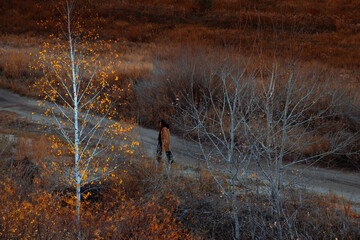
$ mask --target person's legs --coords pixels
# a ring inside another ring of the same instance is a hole
[[[169,163],[172,164],[174,162],[172,152],[170,151],[166,151],[166,155]]]
[[[163,147],[159,146],[158,145],[156,155],[158,165],[159,163],[160,165],[162,158],[162,148]]]

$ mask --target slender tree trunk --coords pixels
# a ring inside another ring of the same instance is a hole
[[[81,202],[81,179],[79,165],[80,165],[79,152],[79,138],[78,117],[78,111],[77,94],[76,90],[77,88],[75,72],[74,67],[74,61],[73,64],[73,75],[74,79],[73,77],[74,84],[73,82],[74,92],[74,130],[75,142],[74,149],[75,165],[76,187],[76,208],[77,222],[76,220],[78,231],[78,238],[81,239],[80,220],[81,212],[80,214]],[[73,59],[73,55],[72,53],[72,57]]]
[[[236,180],[237,171],[234,172],[233,166],[234,158],[235,137],[234,133],[235,129],[235,118],[233,114],[234,109],[231,109],[230,114],[231,112],[230,119],[231,123],[230,140],[230,148],[228,152],[228,169],[230,170],[232,179],[231,180],[232,189],[231,198],[233,213],[234,222],[235,234],[235,238],[236,240],[240,240],[240,226],[238,218],[237,210],[236,187],[236,183],[235,178]]]
[[[282,123],[282,133],[280,147],[280,152],[276,162],[276,174],[275,193],[276,191],[275,198],[275,205],[277,218],[278,238],[282,239],[283,234],[282,230],[282,226],[280,220],[281,213],[280,198],[280,190],[282,185],[283,165],[283,160],[285,152],[285,145],[287,141],[287,135],[288,115],[289,107],[292,88],[292,82],[293,74],[291,73],[288,80],[288,86],[284,109]]]
[[[79,166],[80,168],[79,149],[79,130],[78,117],[79,119],[78,112],[78,94],[77,90],[78,86],[77,79],[77,75],[75,69],[75,51],[74,46],[72,41],[71,16],[71,10],[68,4],[68,9],[67,13],[68,13],[67,19],[68,27],[69,43],[71,62],[72,77],[73,87],[74,121],[74,136],[75,140],[74,145],[75,177],[76,183],[76,223],[78,235],[78,239],[81,239],[81,230],[80,226],[81,216],[81,180],[80,171]]]
[[[237,211],[238,211],[236,203],[237,202],[235,188],[235,182],[233,178],[232,180],[232,200],[231,198],[232,204],[233,214],[234,222],[235,234],[235,238],[236,240],[240,240],[240,226]]]
[[[79,165],[80,165],[79,152],[79,136],[78,115],[78,111],[77,90],[76,77],[75,72],[74,59],[74,55],[72,47],[71,46],[71,50],[72,54],[71,53],[72,61],[73,82],[74,92],[74,129],[75,143],[74,147],[75,163],[76,188],[76,208],[77,222],[78,234],[78,238],[81,239],[80,220],[81,212],[80,214],[81,202],[81,179]]]

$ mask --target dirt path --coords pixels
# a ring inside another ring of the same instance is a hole
[[[303,188],[313,192],[325,194],[331,192],[355,203],[355,208],[360,210],[360,172],[346,172],[338,170],[334,170],[315,167],[307,167],[302,165],[300,166],[292,166],[285,175],[286,181],[291,181],[297,188]],[[21,117],[26,118],[31,121],[46,124],[46,120],[41,115],[42,111],[36,100],[20,96],[4,89],[0,89],[0,111],[5,111],[17,113]],[[172,136],[172,149],[177,164],[197,166],[201,163],[200,151],[195,143],[184,140],[176,136]],[[137,127],[137,137],[145,154],[151,157],[155,156],[156,147],[158,132],[154,130]]]

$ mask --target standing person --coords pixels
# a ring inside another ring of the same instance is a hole
[[[157,156],[157,160],[158,164],[161,162],[162,158],[162,153],[165,152],[169,163],[172,164],[174,160],[172,154],[170,150],[170,133],[169,126],[164,119],[159,121],[159,126],[160,128],[158,137]]]

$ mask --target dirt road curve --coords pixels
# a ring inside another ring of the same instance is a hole
[[[347,199],[355,203],[357,209],[360,209],[360,172],[345,172],[338,170],[333,170],[314,167],[298,166],[293,166],[284,177],[289,181],[295,179],[293,182],[296,187],[319,193],[329,193],[330,191],[336,195],[343,196]],[[36,100],[20,96],[4,89],[0,89],[0,111],[5,111],[17,113],[19,116],[35,122],[40,121],[44,121],[41,115],[42,110],[38,106]],[[184,140],[176,136],[172,136],[172,148],[177,164],[191,165],[196,166],[201,162],[200,154],[199,150],[195,144]],[[153,130],[139,127],[137,135],[143,150],[148,156],[154,156],[156,145],[158,132]],[[301,174],[301,178],[297,177]]]

